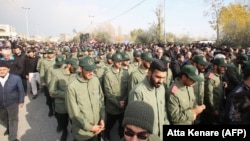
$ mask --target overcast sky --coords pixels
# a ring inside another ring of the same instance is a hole
[[[118,26],[122,27],[122,32],[127,34],[131,30],[140,28],[147,29],[152,23],[156,23],[156,14],[155,16],[156,7],[160,4],[164,4],[164,0],[0,0],[0,14],[1,12],[0,24],[8,24],[14,26],[17,33],[27,34],[25,11],[28,11],[29,31],[30,35],[56,36],[63,33],[73,34],[72,30],[74,29],[78,32],[88,32],[88,30],[106,22],[111,23],[117,30]],[[166,22],[165,24],[166,32],[171,32],[175,34],[182,34],[180,33],[188,34],[192,36],[196,36],[205,35],[210,36],[215,35],[215,33],[207,22],[212,18],[202,15],[207,8],[203,1],[204,0],[165,0],[165,16]],[[236,1],[234,0],[224,0],[225,4]],[[31,9],[25,10],[22,7]]]

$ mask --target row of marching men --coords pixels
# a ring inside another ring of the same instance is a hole
[[[55,103],[56,116],[58,120],[58,131],[66,129],[65,120],[69,114],[73,127],[72,131],[76,140],[84,139],[82,135],[87,138],[92,137],[88,132],[84,131],[90,129],[90,133],[95,134],[103,133],[103,137],[108,140],[112,138],[110,132],[117,120],[119,124],[119,136],[123,137],[124,134],[122,124],[124,111],[128,103],[135,100],[139,100],[147,102],[153,107],[155,119],[153,129],[153,134],[162,138],[162,125],[167,124],[183,124],[187,125],[198,124],[222,124],[225,112],[225,93],[224,91],[227,86],[224,79],[224,74],[230,66],[223,55],[217,55],[212,62],[208,62],[202,54],[194,55],[191,60],[190,64],[182,65],[177,77],[173,80],[171,75],[172,69],[170,64],[174,61],[163,55],[160,59],[156,59],[150,52],[145,52],[133,51],[133,62],[129,63],[131,59],[127,53],[116,51],[116,53],[110,54],[100,53],[94,57],[87,56],[79,60],[72,58],[68,58],[65,62],[67,67],[61,67],[65,65],[58,62],[64,58],[56,55],[56,60],[52,59],[51,65],[47,59],[48,66],[42,64],[40,70],[41,82],[45,81],[44,91],[47,96],[47,101],[50,111],[49,116],[53,115],[53,103]],[[68,77],[63,78],[55,67],[55,63],[62,69],[68,68],[64,75]],[[95,132],[91,130],[88,119],[92,122],[98,122]],[[66,106],[59,106],[64,107],[64,111],[60,111],[57,105],[63,105],[66,98]],[[48,51],[48,57],[54,55],[53,51]],[[62,133],[62,138],[68,133],[66,131]],[[74,124],[83,124],[87,125],[83,127]],[[161,48],[156,51],[162,51]],[[205,70],[210,67],[209,71]],[[105,56],[106,60],[101,56]],[[59,90],[58,86],[62,87]],[[83,108],[90,106],[89,108]]]

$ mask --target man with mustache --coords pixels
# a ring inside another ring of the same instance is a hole
[[[181,68],[181,72],[179,76],[175,80],[175,81],[170,87],[167,93],[168,94],[166,100],[167,106],[166,106],[169,118],[171,124],[176,125],[192,125],[194,122],[197,116],[205,109],[205,105],[204,104],[200,105],[197,104],[194,92],[193,85],[197,82],[201,82],[205,80],[198,75],[198,71],[196,67],[192,65],[185,65]]]
[[[136,100],[140,101],[144,101],[153,107],[155,119],[154,120],[153,129],[153,133],[161,138],[163,138],[163,129],[162,129],[164,124],[169,124],[169,122],[167,118],[167,115],[165,105],[165,89],[163,83],[165,79],[166,75],[167,69],[165,65],[161,60],[155,59],[151,64],[148,72],[146,77],[139,83],[130,91],[129,96],[129,102],[136,101]],[[134,97],[132,98],[130,98],[130,97]]]

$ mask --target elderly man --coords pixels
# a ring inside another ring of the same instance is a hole
[[[9,134],[8,138],[9,140],[10,141],[20,141],[17,139],[18,121],[18,117],[19,107],[23,107],[24,99],[24,93],[25,93],[22,82],[21,77],[17,75],[9,73],[10,69],[8,64],[6,63],[8,62],[0,61],[0,81],[1,85],[0,90],[0,118],[4,123],[4,125],[7,129],[4,134],[5,135]]]

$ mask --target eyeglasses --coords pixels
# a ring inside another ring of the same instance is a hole
[[[146,140],[148,138],[147,134],[149,133],[145,131],[143,132],[136,133],[130,129],[126,127],[125,128],[124,134],[127,136],[132,137],[134,137],[136,135],[138,139],[142,140]]]

